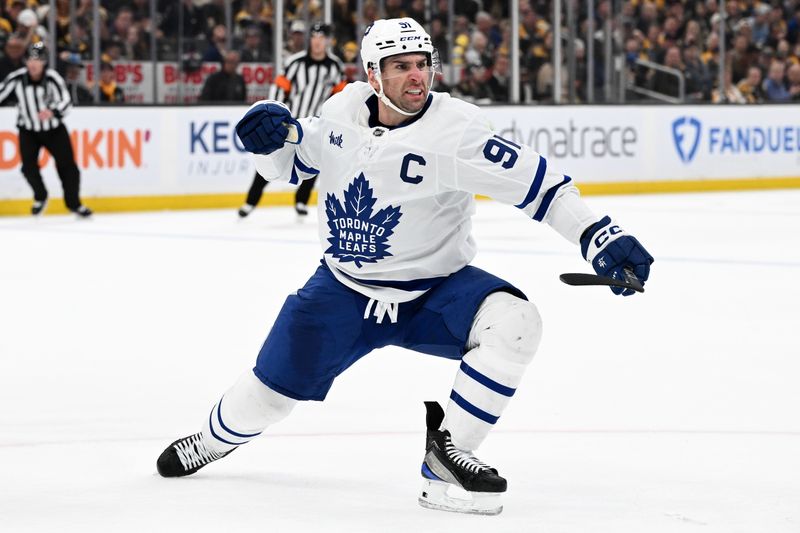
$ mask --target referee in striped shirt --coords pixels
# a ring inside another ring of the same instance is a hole
[[[332,95],[342,90],[346,84],[343,62],[329,50],[329,39],[331,31],[329,26],[318,22],[311,26],[308,50],[289,56],[285,63],[284,74],[276,78],[269,95],[269,99],[280,101],[287,105],[295,118],[300,118],[318,115],[323,103]],[[256,173],[245,203],[238,211],[239,217],[245,217],[251,213],[261,198],[266,183],[265,178]],[[308,214],[307,206],[316,178],[302,181],[295,195],[295,207],[297,214],[303,216]]]
[[[18,110],[19,147],[22,161],[22,173],[34,191],[34,200],[31,210],[32,215],[42,215],[47,205],[48,194],[40,173],[38,159],[42,147],[46,147],[55,161],[58,175],[62,183],[65,203],[68,209],[82,218],[90,217],[92,213],[88,208],[82,205],[79,196],[80,173],[75,161],[70,138],[62,119],[71,107],[71,99],[64,80],[55,70],[47,68],[47,50],[42,41],[29,45],[25,56],[26,66],[10,73],[0,85],[0,105],[12,95],[16,96],[16,103]]]

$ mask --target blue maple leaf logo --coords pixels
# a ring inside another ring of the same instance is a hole
[[[359,269],[365,263],[374,263],[392,254],[388,252],[388,240],[402,215],[399,207],[387,206],[373,215],[373,208],[377,200],[373,195],[373,191],[362,172],[348,187],[344,194],[344,207],[335,195],[327,194],[325,205],[331,237],[327,239],[331,246],[325,251],[341,262],[354,262]]]

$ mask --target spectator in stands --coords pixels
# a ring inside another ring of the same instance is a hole
[[[205,32],[205,22],[203,18],[201,10],[194,4],[193,0],[180,0],[180,2],[174,1],[169,3],[164,14],[164,17],[159,28],[164,37],[171,38],[177,37],[179,30],[179,23],[182,10],[183,37],[192,39],[202,37]]]
[[[425,0],[410,0],[410,1],[406,10],[407,16],[412,18],[424,25],[427,23],[425,4]]]
[[[378,12],[378,8],[374,0],[366,0],[364,3],[362,21],[365,26],[367,26],[373,23],[380,18],[380,13]],[[360,35],[358,38],[360,39]]]
[[[646,0],[640,4],[639,15],[636,25],[637,29],[644,35],[648,34],[650,27],[654,25],[658,27],[658,9],[653,1]]]
[[[792,18],[787,22],[787,30],[786,37],[789,42],[796,44],[800,44],[800,2],[795,6]]]
[[[493,56],[492,51],[488,49],[488,40],[486,36],[479,31],[474,31],[470,38],[470,43],[465,53],[465,61],[468,66],[472,66],[479,65],[487,68],[492,66],[493,60]]]
[[[796,102],[800,101],[800,64],[794,63],[787,70],[788,91],[790,96],[791,101]]]
[[[693,45],[698,47],[698,53],[703,44],[703,36],[702,29],[699,22],[697,20],[691,19],[686,24],[684,34],[682,40],[682,44],[684,47]]]
[[[491,75],[487,83],[487,86],[490,92],[493,102],[508,102],[510,99],[510,89],[509,85],[510,81],[509,70],[509,55],[502,53],[496,53]]]
[[[725,85],[724,100],[721,97],[718,87],[712,91],[712,103],[719,103],[723,102],[735,104],[746,104],[747,100],[737,87],[737,86],[732,83],[732,74],[730,68],[726,68],[724,78]]]
[[[665,19],[659,39],[660,46],[665,50],[669,50],[670,47],[678,45],[680,42],[680,25],[678,20],[676,17],[670,16]]]
[[[746,32],[741,32],[735,37],[733,49],[730,52],[730,57],[732,73],[732,81],[735,83],[747,76],[747,71],[751,64],[751,56],[749,48],[749,41]]]
[[[0,60],[0,80],[3,80],[11,72],[25,66],[23,57],[25,52],[25,42],[19,35],[12,33],[8,38],[3,49],[4,54]]]
[[[27,8],[27,3],[23,0],[12,0],[5,3],[5,12],[4,17],[10,26],[6,31],[8,33],[16,32],[17,22],[20,12]]]
[[[701,59],[707,67],[712,80],[717,80],[719,71],[719,35],[715,32],[711,32],[707,37],[705,50],[701,55]]]
[[[695,45],[689,45],[683,51],[683,60],[685,81],[686,85],[685,87],[687,99],[694,101],[708,101],[710,98],[711,89],[713,82],[709,73],[708,68],[700,59],[698,47]]]
[[[75,18],[82,17],[88,20],[93,20],[94,7],[94,0],[79,0],[74,14]],[[102,26],[109,19],[107,10],[100,4],[98,11]]]
[[[134,21],[143,25],[151,19],[153,14],[150,13],[150,0],[131,0],[128,5],[133,13]],[[146,29],[146,27],[142,29]]]
[[[150,50],[149,41],[143,38],[141,28],[137,23],[130,26],[124,40],[121,44],[123,56],[129,59],[140,61],[150,59]]]
[[[261,29],[257,26],[252,26],[245,29],[244,34],[244,42],[242,46],[241,58],[242,62],[266,62],[271,61],[271,46],[263,41]]]
[[[475,23],[475,28],[485,36],[488,42],[488,49],[493,52],[501,43],[503,39],[502,35],[491,14],[485,11],[480,11],[476,14]]]
[[[210,42],[208,47],[204,52],[202,58],[202,62],[211,62],[222,63],[227,49],[227,29],[225,25],[221,24],[217,24],[213,29],[210,38]]]
[[[206,21],[206,27],[208,31],[212,30],[214,26],[226,23],[225,13],[226,9],[225,3],[229,0],[211,0],[201,6],[203,19]]]
[[[62,60],[64,65],[64,78],[69,92],[75,105],[80,105],[89,104],[94,102],[93,96],[89,90],[80,80],[81,71],[84,67],[79,56],[69,52],[62,52],[63,56]]]
[[[384,0],[384,9],[383,18],[389,19],[396,18],[402,18],[408,16],[404,9],[402,0]],[[425,22],[421,20],[417,22],[423,23]]]
[[[747,103],[760,103],[764,102],[765,98],[762,86],[762,72],[757,66],[753,66],[748,69],[748,72],[746,78],[742,79],[737,85],[738,90],[747,101]]]
[[[334,39],[337,43],[344,43],[356,40],[356,26],[355,15],[357,11],[357,5],[355,0],[333,0],[333,10],[332,17],[335,22],[333,35]]]
[[[116,72],[114,66],[110,63],[105,61],[101,63],[99,81],[99,96],[101,102],[112,103],[124,103],[124,94],[121,88],[117,85],[116,78]]]
[[[775,55],[776,59],[784,63],[785,66],[788,67],[787,61],[790,61],[791,52],[791,47],[786,39],[781,39],[778,43],[778,45],[775,51]]]
[[[660,44],[661,27],[657,24],[654,24],[649,27],[645,36],[642,42],[642,51],[647,57],[649,61],[659,63],[663,61],[664,50]]]
[[[24,40],[26,48],[31,44],[44,41],[45,43],[48,37],[47,32],[39,23],[39,19],[32,9],[24,9],[19,14],[17,18],[17,25],[16,30],[19,36]]]
[[[752,31],[752,40],[756,47],[761,48],[764,46],[770,34],[769,19],[769,15],[772,9],[770,5],[762,3],[755,7],[753,17],[749,20]]]
[[[625,46],[625,59],[628,71],[628,83],[643,88],[647,85],[648,68],[641,65],[637,64],[637,60],[647,60],[651,59],[646,54],[642,52],[640,40],[634,37],[626,39]],[[637,94],[632,92],[627,95],[632,99],[638,98]]]
[[[289,29],[289,36],[286,43],[285,56],[292,55],[306,50],[305,38],[306,34],[306,24],[301,20],[295,20],[291,22]]]
[[[449,47],[446,29],[447,29],[441,16],[437,14],[436,16],[432,17],[430,28],[430,35],[433,46],[438,51],[441,61],[446,64],[449,63]]]
[[[492,102],[493,95],[491,92],[487,83],[487,69],[482,65],[472,65],[467,68],[465,77],[456,87],[454,90],[458,96],[466,101],[480,105],[488,104]]]
[[[235,16],[235,22],[236,24],[234,34],[237,38],[243,38],[244,30],[250,27],[257,26],[261,31],[263,36],[268,40],[272,37],[272,22],[273,16],[271,4],[266,3],[262,0],[245,0],[242,8]]]
[[[679,98],[679,80],[677,76],[671,73],[664,72],[660,70],[656,70],[651,78],[652,90],[662,94],[676,98]],[[668,48],[665,55],[664,66],[681,71],[683,71],[684,67],[682,62],[680,49],[673,45]]]
[[[69,32],[70,16],[70,5],[69,0],[56,0],[56,21],[55,25],[57,48],[62,49],[65,45],[64,39]],[[49,23],[50,7],[49,2],[39,2],[40,7],[36,9],[36,14],[38,19],[43,26],[49,28]],[[40,5],[45,3],[49,5]]]
[[[784,63],[780,61],[773,61],[769,68],[767,79],[764,81],[763,86],[767,101],[772,102],[785,102],[790,100],[791,96],[786,87],[784,79],[785,69]]]
[[[123,58],[122,51],[122,44],[116,40],[112,40],[107,43],[105,48],[102,53],[101,58],[102,61],[111,62],[111,63],[119,61]]]
[[[222,69],[210,75],[206,80],[200,96],[199,101],[211,103],[242,103],[246,101],[246,88],[244,78],[236,72],[240,62],[240,54],[236,51],[227,51],[225,56]]]
[[[123,5],[117,12],[113,19],[110,30],[110,34],[111,38],[120,41],[124,40],[127,36],[129,30],[134,24],[134,17],[132,9],[128,5]]]

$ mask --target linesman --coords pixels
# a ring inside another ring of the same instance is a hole
[[[289,107],[294,117],[300,118],[318,115],[323,103],[332,95],[342,90],[346,84],[343,62],[329,50],[331,29],[328,25],[318,22],[311,26],[308,50],[289,56],[285,63],[284,74],[277,77],[270,91],[269,99],[282,102]],[[240,217],[247,217],[259,202],[267,182],[264,178],[256,172],[245,203],[238,211]],[[302,217],[308,214],[307,206],[316,178],[302,181],[295,194],[295,210]]]
[[[53,69],[47,68],[48,52],[43,42],[36,42],[27,48],[25,56],[25,66],[10,73],[0,85],[0,105],[12,95],[16,96],[18,112],[19,146],[22,162],[22,173],[35,193],[31,211],[32,215],[42,215],[47,206],[48,194],[41,176],[38,161],[41,148],[45,147],[54,158],[58,175],[62,184],[66,207],[81,218],[91,217],[92,212],[81,203],[79,196],[80,172],[76,164],[69,135],[62,119],[72,106],[70,94],[62,77]]]

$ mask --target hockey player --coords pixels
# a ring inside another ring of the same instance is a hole
[[[427,445],[421,468],[423,488],[418,500],[423,507],[484,514],[499,514],[507,481],[474,454],[504,410],[537,349],[541,335],[541,321],[536,307],[512,284],[469,265],[477,250],[470,235],[475,193],[514,206],[574,242],[599,274],[621,277],[624,268],[631,268],[642,282],[647,280],[653,259],[643,247],[608,217],[595,215],[581,199],[570,178],[549,169],[546,160],[531,149],[496,135],[479,108],[430,90],[436,58],[429,36],[416,21],[406,18],[377,21],[365,31],[360,53],[369,83],[354,83],[324,104],[320,117],[295,120],[284,106],[271,100],[255,103],[235,128],[246,149],[255,154],[256,167],[264,176],[285,176],[291,183],[320,174],[319,234],[324,259],[306,285],[287,299],[258,356],[254,370],[246,372],[213,407],[200,432],[172,443],[160,456],[156,465],[162,477],[188,476],[260,434],[269,425],[287,416],[299,400],[323,400],[337,375],[375,348],[394,345],[460,361],[445,413],[437,402],[427,402]],[[456,485],[470,497],[453,497],[447,490]],[[611,289],[617,294],[631,295],[631,289]]]

